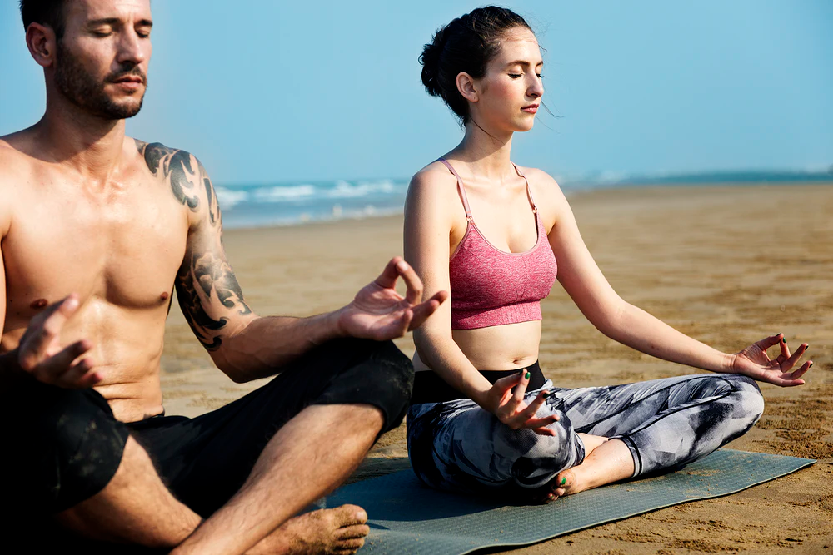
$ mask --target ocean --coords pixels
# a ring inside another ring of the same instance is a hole
[[[299,224],[309,222],[364,218],[402,213],[409,180],[392,178],[369,180],[301,181],[249,184],[225,183],[214,185],[223,215],[223,224],[226,229]],[[593,189],[643,185],[687,185],[729,183],[736,185],[751,185],[771,183],[833,183],[833,167],[830,171],[811,172],[789,171],[757,171],[707,172],[683,174],[628,175],[606,173],[561,177],[557,178],[563,189],[569,194]]]

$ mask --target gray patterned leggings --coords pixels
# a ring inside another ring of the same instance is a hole
[[[757,422],[763,412],[764,402],[756,381],[744,376],[731,374],[685,376],[622,385],[575,389],[553,388],[549,379],[543,388],[557,393],[538,410],[537,417],[558,413],[561,419],[550,425],[557,435],[543,436],[526,429],[514,431],[469,399],[411,405],[408,417],[408,452],[414,472],[426,484],[435,488],[474,493],[496,488],[536,488],[544,486],[560,471],[578,465],[584,460],[585,448],[577,433],[592,434],[622,440],[631,451],[635,468],[634,476],[680,467],[706,455],[746,432]],[[541,390],[527,392],[527,403]]]

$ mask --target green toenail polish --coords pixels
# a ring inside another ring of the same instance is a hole
[[[566,479],[567,478],[563,477],[562,476],[561,485],[565,485],[566,483]]]
[[[530,379],[531,375],[530,371],[529,373],[528,371],[525,375],[525,379]]]

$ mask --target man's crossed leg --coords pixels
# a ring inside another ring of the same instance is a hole
[[[333,490],[354,471],[379,434],[398,425],[406,410],[412,379],[410,361],[389,342],[347,339],[328,342],[295,361],[267,385],[226,406],[197,418],[157,417],[126,425],[114,419],[106,402],[93,390],[70,391],[36,384],[37,394],[18,396],[19,402],[5,405],[26,425],[20,426],[21,453],[2,474],[19,476],[16,485],[46,484],[34,494],[28,486],[15,497],[29,512],[57,512],[57,522],[77,535],[101,541],[134,544],[182,553],[351,553],[360,548],[368,531],[364,510],[352,505],[295,516],[313,501]],[[45,460],[37,450],[53,450],[54,468],[26,466],[26,460]]]

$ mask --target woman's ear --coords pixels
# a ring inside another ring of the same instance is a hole
[[[460,72],[456,78],[456,85],[458,90],[463,97],[470,102],[476,103],[479,99],[478,89],[478,85],[472,77],[467,72]]]
[[[42,67],[46,68],[54,66],[57,47],[57,39],[54,30],[48,26],[33,22],[26,28],[26,39],[27,47],[34,60]]]

